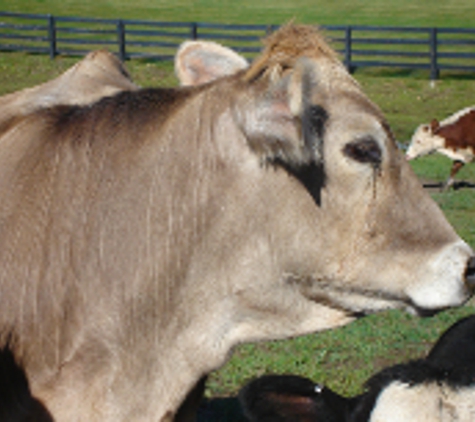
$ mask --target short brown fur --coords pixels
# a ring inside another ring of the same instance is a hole
[[[303,56],[310,58],[327,57],[337,62],[338,58],[334,50],[331,48],[322,34],[317,28],[311,26],[288,24],[277,31],[273,33],[264,40],[264,49],[262,53],[245,74],[244,79],[248,81],[252,80],[266,71],[277,67],[283,69],[294,67],[296,60]]]

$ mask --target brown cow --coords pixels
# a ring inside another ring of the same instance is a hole
[[[83,59],[56,78],[40,85],[11,93],[0,97],[0,131],[5,130],[15,117],[25,115],[35,110],[60,104],[90,104],[105,96],[112,95],[124,90],[135,90],[139,87],[133,83],[128,72],[118,58],[113,54],[103,50],[88,53]]]
[[[457,112],[440,122],[437,119],[433,119],[430,124],[426,124],[419,126],[416,130],[406,153],[407,159],[413,159],[436,151],[450,158],[453,162],[452,168],[449,177],[445,183],[444,188],[450,188],[455,182],[455,176],[464,165],[473,161],[475,154],[475,107],[468,107]]]
[[[469,297],[473,278],[472,249],[458,237],[430,196],[425,193],[397,146],[379,109],[370,101],[314,28],[289,25],[269,37],[263,52],[248,69],[200,86],[171,89],[147,89],[119,93],[86,107],[67,106],[45,109],[26,116],[1,137],[0,162],[0,333],[27,375],[33,395],[56,421],[170,421],[185,397],[201,377],[224,363],[235,345],[244,342],[288,337],[340,326],[368,313],[396,307],[416,313],[460,305]]]

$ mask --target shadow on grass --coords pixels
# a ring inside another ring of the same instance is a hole
[[[355,69],[355,73],[360,73],[364,75],[375,77],[396,78],[411,78],[419,80],[429,80],[429,71],[427,70],[412,69],[408,68],[388,67],[363,67]]]
[[[475,74],[472,72],[462,72],[458,73],[454,72],[442,71],[441,74],[441,78],[444,79],[450,79],[462,81],[475,81]]]
[[[453,186],[453,189],[456,190],[464,188],[475,188],[475,183],[470,182],[466,181],[458,181],[460,182],[455,182]]]
[[[430,81],[430,69],[417,69],[398,67],[361,67],[355,69],[353,73],[360,73],[369,76],[391,78],[411,78],[415,80],[425,80]],[[475,76],[474,72],[464,71],[441,70],[439,76],[439,80],[473,81],[475,81]]]
[[[468,188],[469,189],[474,189],[475,187],[475,183],[468,181],[462,180],[460,181],[455,181],[451,188],[451,189],[456,190]],[[444,182],[435,182],[429,181],[431,182],[423,182],[423,187],[429,190],[433,190],[442,191],[445,185]]]

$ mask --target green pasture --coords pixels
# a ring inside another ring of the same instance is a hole
[[[206,393],[218,415],[205,420],[238,421],[233,400],[215,400],[220,397],[234,397],[239,388],[250,378],[267,373],[292,373],[307,376],[344,394],[357,394],[365,379],[383,366],[418,357],[424,354],[440,333],[460,317],[474,313],[474,301],[463,307],[443,312],[432,318],[422,319],[397,311],[386,312],[361,319],[343,328],[289,340],[238,346],[228,364],[210,376]],[[0,10],[100,17],[142,18],[156,20],[221,22],[226,23],[282,23],[294,17],[301,23],[343,24],[475,26],[475,8],[472,0],[445,1],[436,5],[433,1],[414,1],[362,0],[325,2],[302,0],[245,1],[238,2],[210,0],[187,1],[139,0],[132,2],[121,0],[107,1],[103,0],[78,2],[70,0],[0,0]],[[431,86],[426,72],[420,72],[375,69],[356,72],[355,76],[368,94],[383,110],[399,142],[406,143],[417,125],[435,117],[441,119],[461,108],[475,104],[475,75],[463,74],[443,74],[441,79]],[[0,53],[0,95],[37,84],[56,76],[78,60],[59,56],[53,62],[45,56],[16,53]],[[461,236],[475,248],[475,189],[464,188],[447,192],[431,191],[432,195]],[[131,61],[126,64],[135,81],[143,86],[172,86],[176,84],[171,63],[159,63],[143,61]],[[440,182],[447,177],[451,163],[444,157],[434,155],[412,162],[415,172],[423,181]],[[458,179],[475,183],[475,165],[468,165],[460,173]]]
[[[112,18],[149,19],[155,20],[263,24],[278,24],[294,18],[303,23],[338,24],[412,25],[433,26],[463,26],[472,27],[475,19],[475,10],[472,0],[453,0],[434,3],[432,0],[371,0],[336,0],[332,1],[314,0],[263,0],[259,1],[249,0],[234,1],[230,0],[137,0],[132,2],[128,0],[81,0],[1,0],[0,9],[10,11],[91,17]]]

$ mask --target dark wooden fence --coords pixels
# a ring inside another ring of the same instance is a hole
[[[208,39],[229,46],[251,59],[260,49],[260,39],[271,31],[275,30],[276,26],[254,25],[228,25],[205,23],[181,23],[149,21],[96,19],[0,12],[0,51],[21,51],[50,54],[51,59],[58,55],[83,55],[88,51],[104,48],[116,53],[123,60],[138,58],[165,60],[172,59],[179,44],[188,39]],[[365,67],[387,67],[428,70],[431,79],[439,78],[441,71],[447,70],[454,71],[475,72],[475,29],[356,26],[322,26],[335,47],[341,54],[345,64],[351,71]]]

